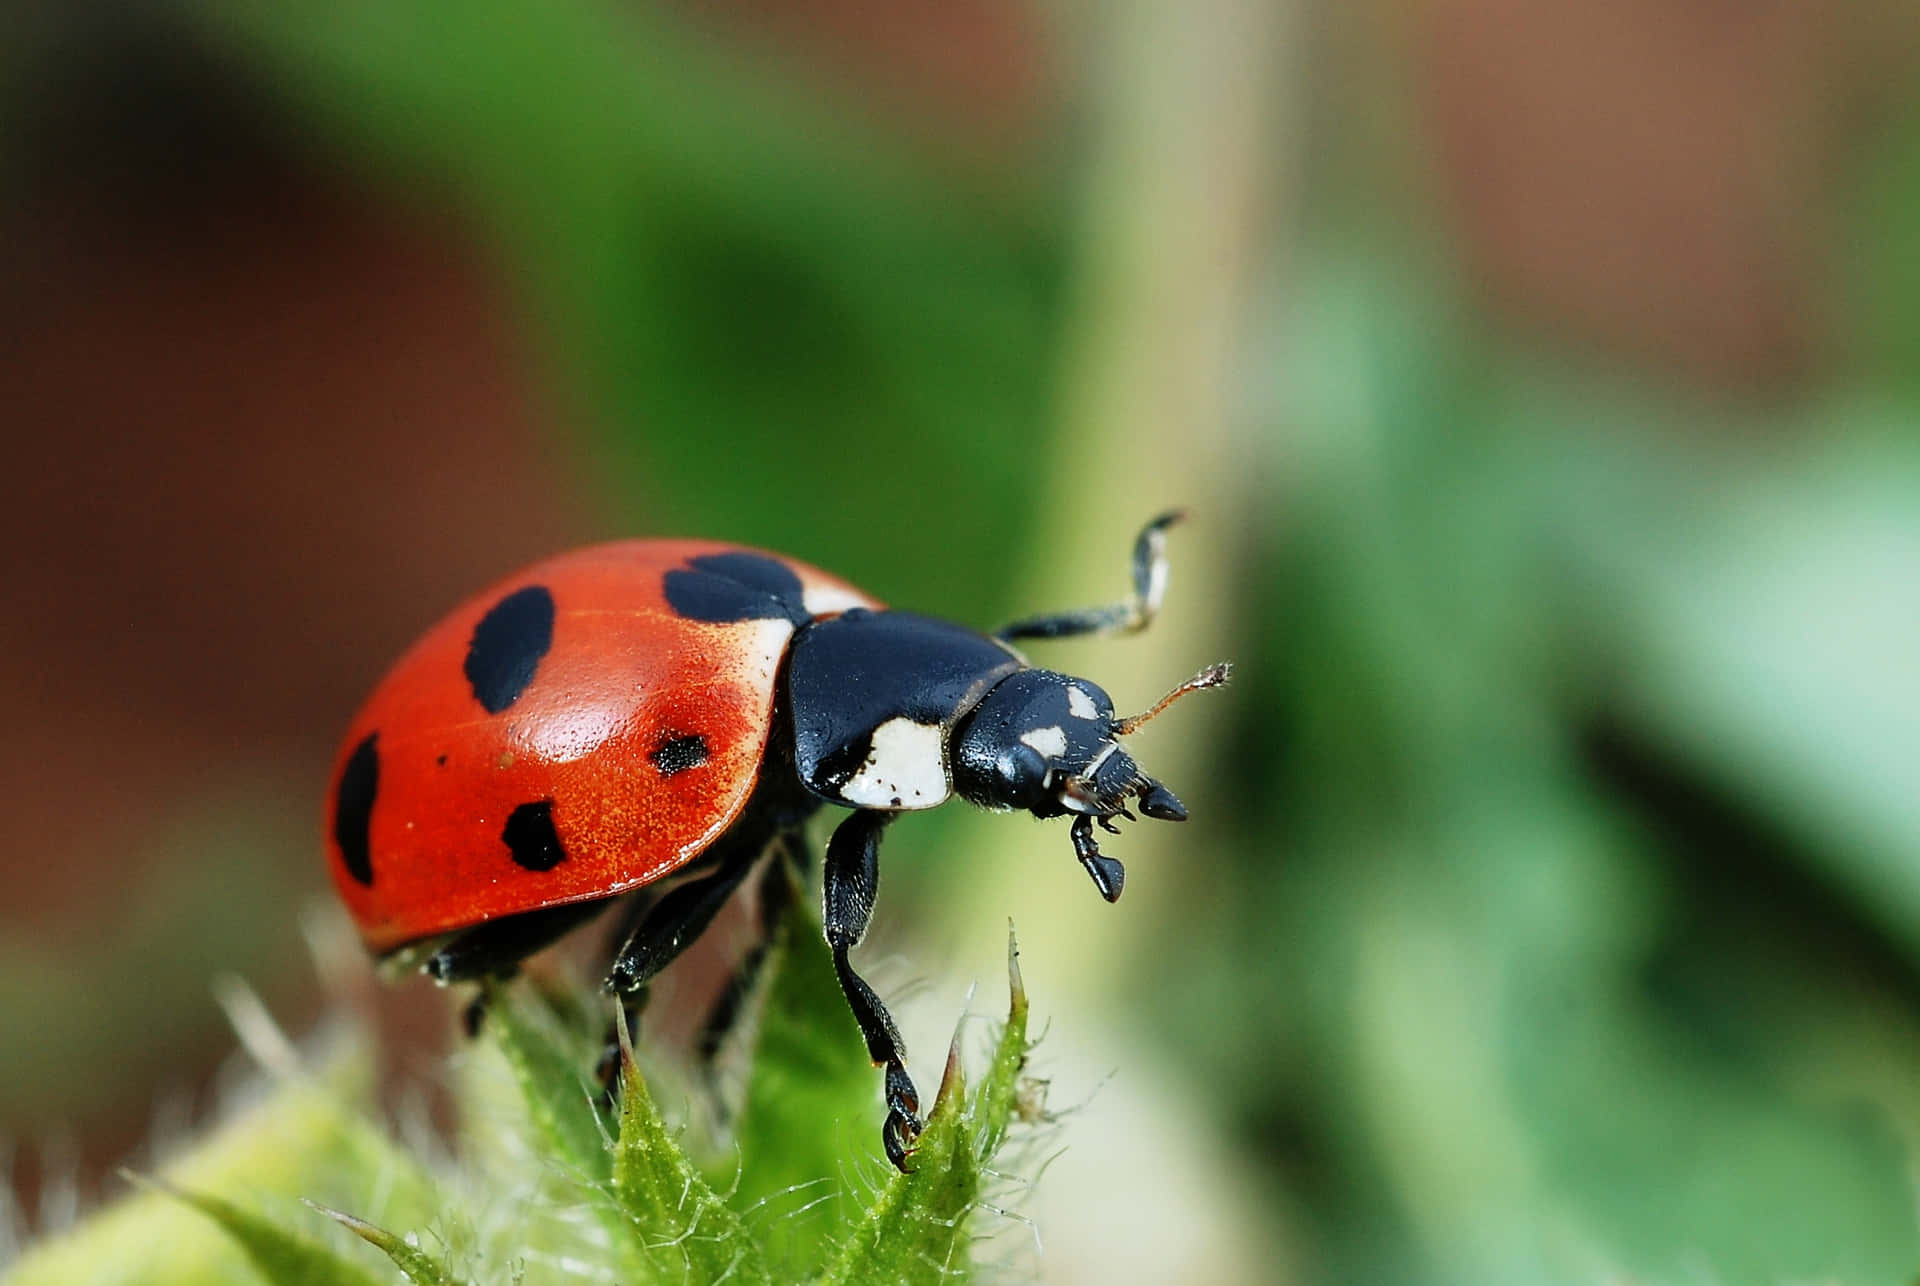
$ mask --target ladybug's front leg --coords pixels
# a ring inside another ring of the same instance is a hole
[[[1028,639],[1052,639],[1091,634],[1140,631],[1147,627],[1158,613],[1168,580],[1168,562],[1165,549],[1167,529],[1185,518],[1183,509],[1163,513],[1149,522],[1137,536],[1131,560],[1133,592],[1129,599],[1107,606],[1061,612],[1019,621],[996,630],[994,637],[1006,642]]]
[[[906,1070],[904,1045],[892,1017],[871,987],[851,969],[848,952],[864,938],[870,922],[878,886],[878,840],[894,814],[860,810],[841,823],[829,842],[824,870],[824,928],[840,984],[865,1039],[872,1063],[884,1067],[886,1096],[889,1112],[881,1134],[888,1158],[898,1170],[907,1171],[907,1157],[924,1124],[918,1116],[918,1094]]]

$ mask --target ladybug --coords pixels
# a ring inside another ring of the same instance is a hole
[[[633,540],[586,548],[537,563],[464,603],[403,655],[353,721],[337,760],[325,826],[330,873],[369,950],[446,983],[511,976],[520,961],[631,894],[604,987],[634,1002],[769,854],[762,886],[762,928],[769,931],[809,865],[804,825],[824,803],[855,810],[834,829],[824,860],[824,929],[842,989],[886,1086],[885,1151],[902,1170],[922,1124],[899,1033],[884,1004],[848,961],[872,919],[881,835],[898,816],[958,798],[989,809],[1070,818],[1073,849],[1106,900],[1120,897],[1125,871],[1097,848],[1094,826],[1116,832],[1116,818],[1186,819],[1187,809],[1120,746],[1121,739],[1187,692],[1225,683],[1229,666],[1208,667],[1141,715],[1117,719],[1109,695],[1091,682],[1029,665],[1014,642],[1145,628],[1158,609],[1167,581],[1165,539],[1178,511],[1153,519],[1135,541],[1130,598],[1112,606],[1032,618],[986,634],[932,617],[889,609],[853,586],[795,559],[723,543]],[[754,950],[709,1020],[702,1051],[714,1050],[764,951]]]

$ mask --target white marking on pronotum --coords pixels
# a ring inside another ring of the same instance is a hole
[[[842,798],[859,807],[913,809],[930,808],[944,801],[949,793],[942,728],[937,725],[920,724],[902,715],[880,725],[873,733],[867,760],[841,791]]]
[[[803,605],[809,613],[816,616],[837,614],[853,608],[867,607],[870,603],[852,590],[828,585],[812,585],[804,588],[802,597]]]
[[[1063,728],[1057,725],[1029,731],[1020,736],[1021,741],[1044,756],[1051,758],[1062,756],[1066,751],[1068,740]]]
[[[1098,707],[1090,694],[1081,685],[1069,683],[1067,687],[1067,698],[1070,711],[1075,717],[1086,720],[1096,719],[1098,715]]]

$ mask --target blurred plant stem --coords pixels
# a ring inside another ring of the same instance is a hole
[[[1143,709],[1203,664],[1249,653],[1236,631],[1235,563],[1270,529],[1271,481],[1260,476],[1259,448],[1237,396],[1235,336],[1285,234],[1300,79],[1289,74],[1297,6],[1289,0],[1137,0],[1100,10],[1099,41],[1090,49],[1092,121],[1087,180],[1081,189],[1052,435],[1037,473],[1036,522],[1012,602],[1020,614],[1119,597],[1126,584],[1127,540],[1147,516],[1178,505],[1192,514],[1171,536],[1172,581],[1161,619],[1141,637],[1040,644],[1027,649],[1035,664],[1096,677],[1122,709]],[[1128,893],[1116,907],[1102,905],[1060,833],[979,829],[976,850],[995,857],[979,865],[966,924],[1013,913],[1054,995],[1114,1006],[1116,982],[1152,970],[1156,950],[1183,955],[1194,948],[1170,932],[1213,888],[1207,876],[1230,844],[1232,803],[1215,788],[1227,775],[1208,771],[1225,731],[1232,690],[1194,698],[1136,740],[1145,765],[1188,799],[1194,819],[1180,828],[1148,821],[1107,845],[1129,870]],[[1295,1272],[1253,1230],[1274,1227],[1257,1187],[1206,1132],[1207,1106],[1189,1102],[1171,1113],[1204,1163],[1177,1183],[1152,1184],[1153,1215],[1135,1233],[1125,1217],[1108,1217],[1100,1248],[1072,1245],[1080,1220],[1047,1221],[1057,1264],[1101,1265],[1094,1273],[1147,1274],[1170,1250],[1144,1227],[1182,1228],[1185,1280],[1292,1280]],[[1110,1215],[1134,1201],[1132,1180],[1091,1126],[1053,1168],[1050,1192],[1099,1191]],[[1109,1100],[1165,1088],[1144,1048],[1131,1049]],[[1071,1053],[1054,1048],[1054,1067],[1076,1080]]]
[[[1034,648],[1037,664],[1098,675],[1121,707],[1143,707],[1201,664],[1231,656],[1234,619],[1232,569],[1238,547],[1260,527],[1272,495],[1254,468],[1256,451],[1235,397],[1235,338],[1254,287],[1269,271],[1270,247],[1285,242],[1284,176],[1291,170],[1297,79],[1287,74],[1296,6],[1287,0],[1134,0],[1102,11],[1102,41],[1093,49],[1095,122],[1075,244],[1080,246],[1057,393],[1056,423],[1038,508],[1041,520],[1016,602],[1023,613],[1120,593],[1129,535],[1149,514],[1178,505],[1193,517],[1173,534],[1173,579],[1163,620],[1139,639],[1082,641]],[[1035,916],[1032,949],[1090,986],[1110,976],[1115,957],[1138,941],[1138,926],[1115,916],[1075,916],[1067,924]],[[1178,711],[1179,736],[1144,737],[1152,771],[1178,786],[1208,762],[1209,731],[1223,727],[1217,700],[1201,699]],[[1177,882],[1177,853],[1209,830],[1201,819],[1181,832],[1151,825],[1128,833],[1123,857],[1139,860],[1137,886]],[[1009,894],[1034,883],[1035,864],[1008,860],[975,889],[981,906],[1005,911]],[[1044,880],[1065,900],[1085,896],[1083,875],[1071,860],[1051,860]],[[1144,904],[1163,892],[1149,888],[1134,894]]]

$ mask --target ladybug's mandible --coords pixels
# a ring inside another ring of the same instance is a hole
[[[824,866],[824,927],[840,982],[886,1087],[885,1151],[901,1168],[922,1125],[898,1030],[884,1005],[848,961],[872,918],[880,837],[895,817],[958,797],[985,808],[1070,817],[1073,849],[1107,901],[1120,897],[1124,869],[1097,848],[1095,825],[1113,833],[1133,802],[1150,818],[1183,821],[1188,812],[1170,790],[1145,774],[1118,741],[1182,695],[1227,681],[1227,664],[1207,668],[1141,715],[1117,719],[1107,693],[1088,681],[1029,666],[1012,642],[1141,629],[1156,615],[1167,582],[1165,539],[1178,511],[1149,522],[1134,545],[1131,598],[1117,605],[1027,619],[988,635],[934,618],[887,609],[850,585],[790,558],[724,544],[636,540],[593,547],[542,561],[472,599],[430,631],[395,666],[353,722],[337,762],[326,828],[332,877],[372,952],[418,963],[442,983],[511,975],[519,962],[633,890],[605,987],[631,997],[698,935],[764,856],[761,924],[770,928],[809,866],[804,824],[823,802],[853,809],[831,835]],[[711,1054],[751,978],[730,986],[700,1043]]]

